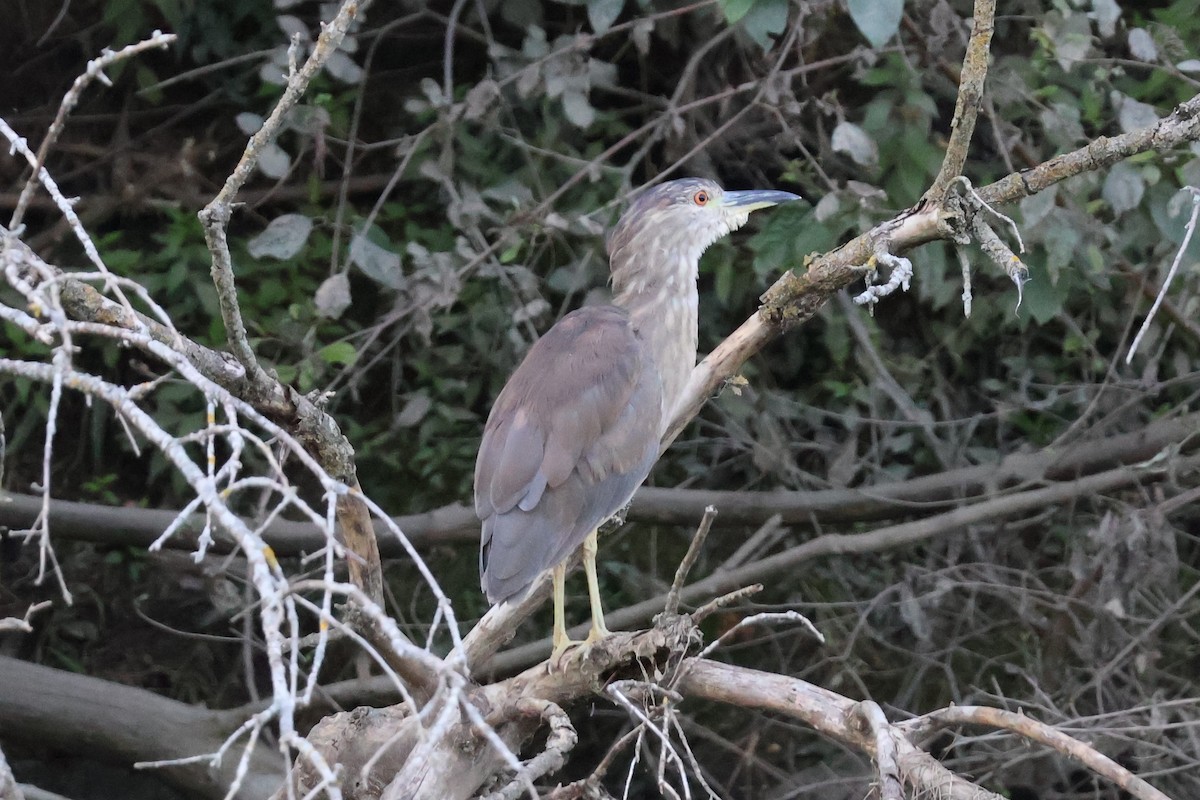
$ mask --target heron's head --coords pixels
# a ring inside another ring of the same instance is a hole
[[[744,224],[752,212],[801,198],[789,192],[770,190],[727,191],[714,181],[700,178],[685,178],[662,183],[640,194],[621,217],[608,239],[608,250],[615,288],[619,291],[668,286],[679,280],[690,278],[693,282],[699,257],[711,244]]]

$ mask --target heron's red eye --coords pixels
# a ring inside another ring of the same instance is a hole
[[[708,191],[703,189],[697,191],[693,196],[693,202],[698,206],[705,206],[710,200],[710,195]]]

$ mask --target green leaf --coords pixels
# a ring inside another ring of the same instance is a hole
[[[878,48],[883,46],[898,32],[903,10],[903,0],[847,0],[850,16],[860,31],[872,46]]]
[[[288,260],[294,258],[304,246],[313,228],[312,219],[302,214],[290,213],[278,217],[271,221],[261,233],[251,239],[248,244],[248,253],[256,259],[271,258],[279,260]]]
[[[386,236],[374,225],[369,231],[358,230],[351,242],[350,251],[350,261],[369,277],[382,285],[394,289],[400,289],[404,283],[404,275],[401,268],[401,256],[392,250]],[[382,243],[374,241],[378,238]]]
[[[1117,216],[1138,207],[1145,192],[1145,182],[1139,169],[1124,160],[1114,165],[1106,177],[1102,189],[1102,196]]]
[[[873,167],[878,163],[879,157],[878,146],[868,133],[853,123],[843,120],[833,130],[830,146],[836,152],[846,153],[858,166]]]
[[[1044,324],[1055,317],[1061,309],[1066,294],[1065,289],[1061,284],[1057,286],[1052,283],[1050,274],[1044,262],[1040,260],[1031,260],[1026,262],[1029,269],[1029,279],[1023,290],[1023,301],[1019,313],[1026,313],[1039,324]]]
[[[504,250],[499,257],[502,264],[510,264],[516,259],[520,252],[522,241],[517,241]]]
[[[732,25],[741,20],[750,10],[755,4],[755,0],[718,0],[728,23]]]
[[[330,364],[345,365],[353,364],[357,358],[357,353],[353,345],[348,342],[334,342],[322,348],[318,352],[318,356],[325,362]]]
[[[624,0],[588,0],[587,7],[587,14],[593,31],[597,34],[603,34],[609,29],[619,16],[624,6]]]
[[[774,37],[782,33],[786,28],[788,16],[788,0],[755,0],[742,20],[743,28],[749,37],[765,51],[770,50],[774,43]]]
[[[595,119],[596,111],[591,105],[586,94],[577,90],[570,90],[563,93],[562,98],[562,107],[565,115],[571,123],[582,129],[588,128]]]

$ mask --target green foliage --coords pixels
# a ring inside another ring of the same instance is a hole
[[[808,200],[756,216],[749,229],[715,245],[701,262],[701,350],[710,349],[746,317],[774,278],[917,202],[941,164],[956,88],[943,66],[959,58],[960,36],[901,27],[901,0],[806,8],[794,51],[810,66],[775,85],[763,79],[790,6],[782,0],[726,0],[700,13],[676,14],[666,2],[496,3],[485,33],[457,38],[447,97],[440,38],[372,18],[373,61],[362,87],[323,74],[277,143],[282,178],[254,175],[230,231],[241,307],[256,353],[302,393],[334,391],[329,406],[356,449],[359,475],[368,493],[391,513],[417,512],[468,499],[482,421],[502,384],[537,335],[570,309],[605,296],[604,236],[633,188],[665,171],[716,175],[733,188],[774,185],[801,191]],[[1180,243],[1190,207],[1180,188],[1200,181],[1195,149],[1134,158],[1105,173],[1080,176],[1005,209],[1019,226],[1030,274],[1020,304],[1014,284],[973,246],[964,248],[973,290],[972,315],[963,315],[960,252],[944,242],[915,249],[913,289],[867,313],[834,303],[743,368],[746,386],[713,402],[654,473],[659,485],[769,489],[867,487],[1054,445],[1092,414],[1126,431],[1174,408],[1193,406],[1200,343],[1161,322],[1132,368],[1122,364],[1131,321],[1140,321],[1139,280],[1156,286]],[[914,689],[880,647],[952,648],[960,635],[976,686],[1017,687],[1008,665],[1037,649],[1019,612],[979,588],[996,577],[952,570],[955,558],[987,560],[1017,586],[1031,563],[1049,594],[1073,590],[1065,564],[1098,506],[1089,501],[1067,515],[1050,508],[1038,542],[949,544],[798,571],[764,603],[827,603],[817,621],[846,651],[833,660],[792,652],[832,687],[847,680],[881,698],[894,690],[931,707],[962,695],[936,679]],[[1034,15],[1012,13],[998,20],[986,100],[966,169],[975,187],[1164,113],[1195,89],[1169,66],[1200,57],[1200,14],[1180,0],[1125,10],[1111,33],[1079,3],[1058,2]],[[226,342],[195,204],[166,193],[113,213],[100,224],[99,248],[112,271],[138,280],[184,334],[216,348]],[[63,411],[86,433],[53,464],[61,497],[179,507],[190,498],[161,455],[137,455],[109,410],[74,404]],[[114,1],[105,8],[113,41],[133,40],[164,19],[184,35],[187,59],[210,61],[280,44],[271,4]],[[173,131],[211,155],[190,164],[198,192],[211,194],[245,142],[239,112],[265,113],[280,91],[249,62],[218,77],[212,125]],[[640,599],[668,575],[687,539],[677,531],[649,526],[615,545],[602,577],[614,598]],[[8,380],[0,385],[9,445],[8,483],[14,487],[38,480],[47,391]],[[46,661],[82,670],[96,651],[105,601],[91,597],[100,611],[72,611],[45,643]],[[462,618],[481,611],[471,547],[431,554]],[[192,431],[204,420],[204,399],[178,381],[154,389],[149,408],[169,430]],[[80,359],[131,385],[148,379],[142,357],[113,346],[81,352]],[[141,587],[150,572],[136,554],[113,550],[99,557],[113,581]],[[430,608],[408,566],[399,563],[389,575],[400,606]],[[0,347],[7,356],[45,360],[48,350],[4,325]],[[1199,236],[1184,256],[1182,315],[1194,319]],[[717,568],[750,532],[712,538],[700,570]],[[1153,40],[1161,65],[1130,59],[1128,31],[1136,26]],[[984,633],[956,631],[953,611],[968,596]],[[196,87],[166,86],[154,104],[187,106]],[[154,154],[161,165],[185,160],[175,140]],[[92,121],[83,142],[117,139]],[[921,413],[933,420],[933,437],[912,419]],[[60,263],[83,263],[64,245]]]
[[[751,9],[755,4],[755,0],[721,0],[720,5],[725,17],[726,21],[732,24],[739,22]]]
[[[899,30],[904,4],[903,0],[848,0],[848,9],[852,19],[859,30],[872,46],[878,48],[883,47]]]

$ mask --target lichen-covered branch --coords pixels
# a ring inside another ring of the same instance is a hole
[[[924,197],[937,204],[955,179],[962,174],[979,111],[983,104],[985,79],[987,74],[991,40],[994,30],[995,0],[976,0],[973,14],[972,31],[968,43],[961,72],[955,110],[945,156],[939,172]]]
[[[760,309],[697,365],[673,414],[673,421],[662,439],[665,449],[706,402],[733,376],[745,361],[778,336],[811,318],[833,294],[862,277],[865,266],[881,247],[893,255],[936,240],[959,241],[971,223],[961,214],[962,204],[935,205],[925,201],[892,220],[882,223],[833,251],[806,261],[804,272],[785,272],[762,296]],[[1016,201],[1076,175],[1101,169],[1133,155],[1148,151],[1165,152],[1189,142],[1200,141],[1200,94],[1183,103],[1153,126],[1111,138],[1103,137],[1073,152],[1058,156],[1032,169],[1010,175],[978,190],[979,200],[989,205]]]
[[[370,4],[371,0],[345,0],[333,20],[324,27],[305,63],[289,77],[283,95],[261,127],[249,140],[237,164],[225,181],[219,194],[199,213],[212,257],[212,276],[216,287],[229,344],[234,355],[258,383],[269,380],[262,370],[248,340],[237,297],[232,261],[226,234],[237,194],[256,168],[261,153],[278,135],[287,116],[302,97],[312,79],[339,46],[353,22]]]
[[[1154,125],[1114,137],[1100,137],[1081,148],[1055,157],[1033,168],[1010,174],[978,190],[984,202],[992,205],[1013,202],[1037,193],[1057,183],[1080,174],[1098,171],[1137,154],[1150,151],[1164,153],[1185,144],[1200,140],[1200,95],[1196,95],[1178,106]]]

